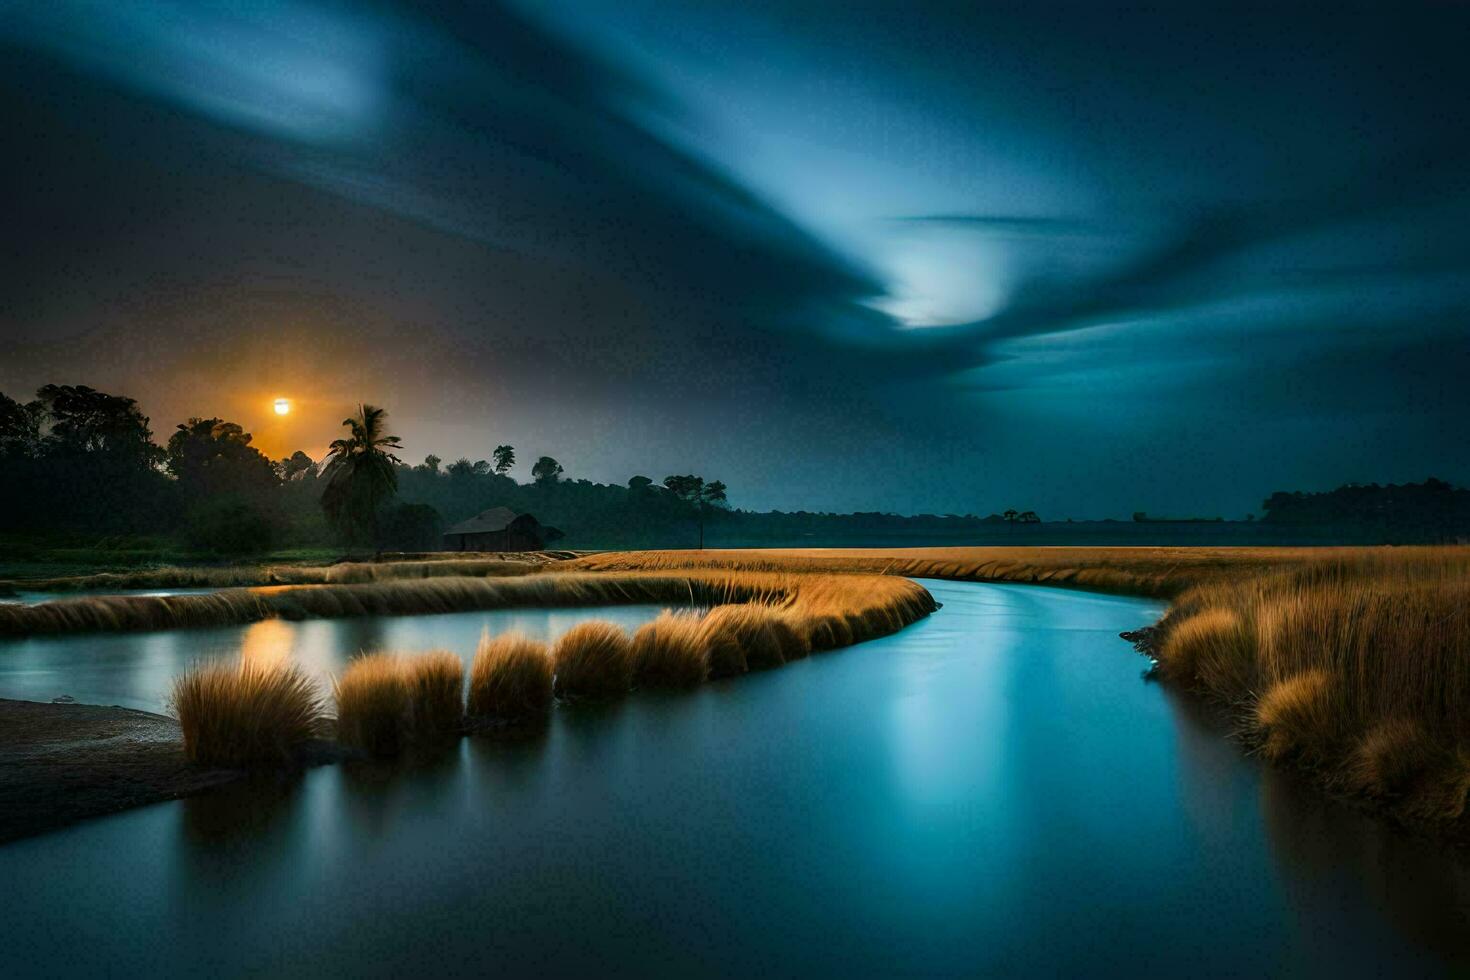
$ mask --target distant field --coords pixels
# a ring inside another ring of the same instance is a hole
[[[1018,582],[1082,588],[1169,599],[1195,585],[1324,560],[1343,559],[1384,550],[1355,548],[1179,547],[1058,547],[949,547],[881,549],[755,549],[618,552],[581,557],[569,565],[590,570],[662,570],[693,567],[777,571],[863,572],[970,581]],[[1392,553],[1441,552],[1446,549],[1396,548]]]

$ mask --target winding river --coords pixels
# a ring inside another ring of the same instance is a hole
[[[1115,634],[1156,619],[1158,603],[1045,588],[928,581],[943,610],[897,635],[679,696],[640,694],[613,705],[556,710],[546,732],[512,742],[469,738],[440,760],[409,769],[326,766],[287,783],[268,782],[108,817],[0,848],[0,969],[7,974],[241,975],[722,974],[1326,975],[1439,974],[1470,969],[1470,875],[1463,861],[1331,802],[1244,757],[1208,720],[1141,676],[1144,664]],[[323,671],[360,648],[472,650],[481,629],[515,627],[547,637],[590,615],[636,624],[657,611],[641,607],[283,624],[135,636],[71,637],[0,644],[0,697],[57,697],[158,709],[169,678],[194,656],[294,656]]]

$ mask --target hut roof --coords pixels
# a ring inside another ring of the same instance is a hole
[[[508,508],[502,506],[489,509],[465,521],[461,522],[446,529],[445,534],[465,534],[495,532],[506,530],[520,516]]]

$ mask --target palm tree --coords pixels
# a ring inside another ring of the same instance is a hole
[[[357,414],[342,421],[350,435],[331,442],[323,474],[326,482],[321,501],[326,516],[351,541],[362,535],[371,540],[375,533],[379,506],[396,492],[397,480],[396,467],[401,461],[393,451],[401,448],[400,438],[386,433],[386,409],[361,403]]]

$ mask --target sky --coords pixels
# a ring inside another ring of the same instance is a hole
[[[137,397],[160,439],[189,415],[238,420],[269,454],[320,453],[355,402],[385,405],[410,457],[485,458],[501,442],[602,483],[691,472],[726,481],[736,507],[980,514],[1030,508],[1048,519],[1162,514],[1242,517],[1272,491],[1437,477],[1470,484],[1470,150],[1470,5],[1179,5],[1147,13],[1132,5],[563,0],[556,3],[52,3],[0,5],[0,89],[8,136],[0,167],[0,391],[21,398],[46,382],[84,384]]]

